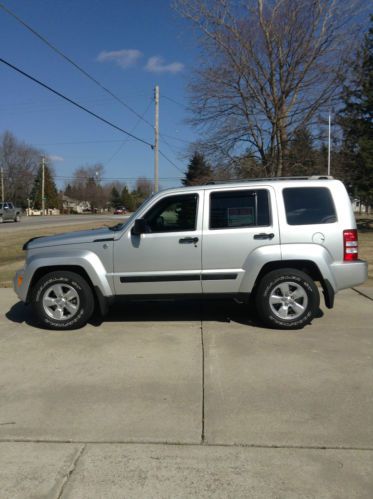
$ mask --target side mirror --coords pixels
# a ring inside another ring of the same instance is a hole
[[[147,226],[145,219],[141,218],[137,219],[136,219],[134,224],[131,230],[132,235],[134,235],[138,236],[148,231]]]

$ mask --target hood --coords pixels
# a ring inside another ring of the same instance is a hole
[[[103,228],[73,232],[60,234],[52,236],[44,236],[32,238],[24,244],[23,249],[26,250],[46,247],[86,243],[99,242],[104,240],[113,241],[114,239],[115,232],[104,226]]]

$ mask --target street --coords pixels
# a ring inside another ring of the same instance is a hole
[[[306,497],[371,498],[373,494],[373,374],[372,289],[346,290],[337,295],[335,310],[322,309],[321,316],[303,330],[279,331],[264,329],[248,316],[244,306],[228,303],[200,302],[117,304],[103,322],[97,319],[79,331],[55,332],[37,329],[29,308],[18,302],[12,290],[0,288],[0,397],[0,484],[2,498],[46,497],[51,498],[140,497],[216,497],[293,498]]]
[[[102,220],[103,225],[107,223],[114,225],[115,222],[119,223],[129,217],[129,215],[114,215],[109,213],[104,215],[70,215],[48,216],[21,216],[21,223],[15,223],[7,222],[0,225],[0,234],[10,231],[19,231],[28,228],[34,228],[36,229],[52,227],[64,225],[68,226],[71,225],[86,224],[91,222],[89,221],[96,222]]]

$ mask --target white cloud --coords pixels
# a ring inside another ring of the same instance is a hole
[[[142,52],[136,49],[121,49],[123,50],[111,51],[102,51],[98,54],[97,59],[98,62],[109,62],[113,61],[119,66],[124,69],[132,65],[142,56]]]
[[[165,64],[164,59],[158,56],[154,56],[149,58],[146,65],[144,69],[147,71],[155,73],[170,73],[174,74],[180,72],[184,69],[184,64],[178,62],[174,62],[169,64]]]
[[[50,155],[49,158],[52,161],[60,162],[64,161],[64,158],[62,156],[54,155]]]

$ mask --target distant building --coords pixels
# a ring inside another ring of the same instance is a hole
[[[351,200],[352,206],[354,213],[365,214],[371,214],[372,212],[372,206],[367,206],[361,202],[362,201],[358,198],[352,198]]]
[[[82,201],[74,199],[71,198],[65,195],[64,194],[62,200],[63,208],[63,212],[66,213],[81,213],[90,212],[91,210],[91,203],[88,201]]]

